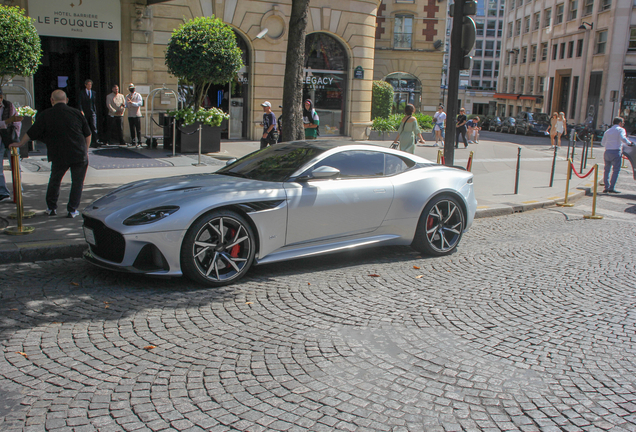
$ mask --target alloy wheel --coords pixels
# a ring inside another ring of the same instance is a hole
[[[442,199],[431,208],[427,216],[426,223],[426,237],[431,247],[436,251],[440,253],[445,253],[450,251],[455,248],[461,237],[464,222],[462,211],[454,201],[447,199]]]

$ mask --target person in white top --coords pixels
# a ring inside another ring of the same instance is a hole
[[[139,93],[135,91],[135,85],[130,82],[129,89],[129,93],[126,97],[126,107],[128,110],[128,119],[131,137],[131,145],[139,147],[141,146],[141,107],[143,104],[143,98]]]
[[[625,129],[623,128],[624,124],[623,118],[619,117],[615,117],[613,121],[613,126],[604,133],[601,144],[605,148],[604,157],[604,184],[605,188],[603,193],[621,193],[615,190],[615,186],[620,170],[622,158],[622,151],[623,145],[633,146],[634,144],[627,138]],[[610,168],[613,172],[610,180]]]
[[[435,133],[435,147],[439,146],[438,141],[442,146],[444,141],[444,137],[446,114],[444,111],[444,106],[439,104],[438,109],[433,118],[434,122],[434,127],[433,129]]]
[[[109,127],[108,134],[109,138],[108,142],[115,141],[120,145],[125,146],[126,144],[124,140],[123,129],[123,118],[126,107],[126,101],[124,96],[119,91],[119,86],[116,84],[112,86],[112,93],[107,95],[106,102],[109,119]]]

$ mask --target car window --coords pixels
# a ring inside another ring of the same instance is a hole
[[[401,173],[407,170],[416,164],[415,162],[409,159],[404,159],[398,156],[390,154],[385,154],[385,162],[384,175],[389,176]]]
[[[314,169],[323,166],[329,166],[340,170],[340,178],[380,177],[384,175],[384,153],[371,151],[344,151],[330,156],[326,158],[314,165]]]

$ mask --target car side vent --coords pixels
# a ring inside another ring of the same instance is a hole
[[[248,213],[250,213],[268,210],[275,208],[281,205],[284,200],[271,200],[269,201],[262,201],[243,203],[239,205],[242,209]]]

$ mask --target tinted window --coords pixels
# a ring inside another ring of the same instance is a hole
[[[550,120],[549,116],[546,114],[542,113],[540,114],[536,114],[535,117],[536,121],[541,122],[549,122]]]
[[[365,177],[379,177],[384,175],[384,154],[379,152],[365,151],[344,151],[325,158],[313,167],[316,168],[323,166],[329,166],[338,169],[341,173],[340,178]]]
[[[279,144],[252,153],[242,158],[230,165],[220,169],[216,173],[227,175],[264,181],[281,182],[285,180],[305,164],[329,148],[310,145],[305,146],[297,144]]]
[[[385,164],[384,175],[387,176],[398,174],[407,170],[411,167],[415,165],[415,162],[409,159],[404,159],[394,155],[390,154],[385,154]]]

